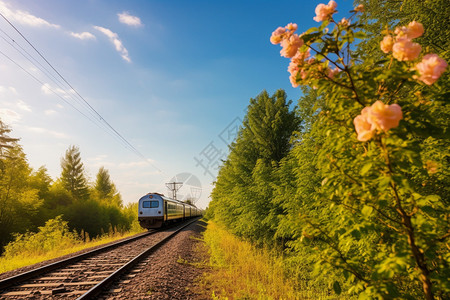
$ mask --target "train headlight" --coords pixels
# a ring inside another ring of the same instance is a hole
[[[143,212],[141,211],[138,213],[143,214]]]

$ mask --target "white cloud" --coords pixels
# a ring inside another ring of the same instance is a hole
[[[131,26],[138,27],[142,26],[142,23],[139,17],[130,15],[129,12],[124,12],[122,13],[118,13],[119,21],[124,24]]]
[[[0,119],[5,123],[9,125],[15,123],[21,119],[21,115],[14,111],[10,109],[0,109]]]
[[[11,86],[7,88],[14,94],[17,95],[18,94],[16,89],[13,87]]]
[[[42,91],[47,95],[55,94],[55,93],[67,99],[68,98],[70,98],[70,94],[75,94],[75,92],[73,89],[65,90],[58,88],[52,87],[50,84],[46,83],[45,84],[41,86],[41,91]]]
[[[57,114],[58,113],[54,110],[50,109],[48,110],[46,110],[45,109],[44,114],[48,116]]]
[[[89,161],[93,161],[98,162],[104,161],[107,158],[109,157],[105,154],[100,154],[94,157],[88,158]]]
[[[148,167],[148,166],[153,164],[155,161],[151,159],[147,159],[144,161],[145,160],[134,161],[125,163],[121,163],[117,166],[122,169],[123,169],[139,167]]]
[[[92,39],[93,40],[97,38],[92,34],[89,32],[84,32],[80,33],[70,32],[69,34],[72,36],[81,40],[88,40]]]
[[[21,24],[30,26],[35,27],[43,27],[60,28],[60,26],[56,24],[53,24],[41,18],[35,16],[25,11],[10,9],[7,4],[0,0],[0,10],[5,17],[11,21],[14,21]]]
[[[18,100],[17,107],[22,110],[30,112],[32,111],[30,107],[23,101],[22,100]]]
[[[41,89],[44,93],[44,94],[48,94],[46,95],[52,94],[52,92],[50,84],[47,83],[43,85],[42,84]]]
[[[39,127],[28,127],[27,130],[32,132],[35,133],[46,135],[49,135],[55,138],[62,139],[68,139],[69,137],[65,134],[60,132],[54,131]]]
[[[108,168],[112,168],[116,167],[116,164],[113,162],[106,160],[109,158],[108,155],[102,154],[100,154],[93,157],[87,158],[88,164],[90,166],[97,169],[103,166],[103,167]]]
[[[0,86],[0,93],[4,93],[9,92],[14,95],[18,95],[18,93],[16,89],[14,87],[10,86],[6,87],[4,86]]]
[[[131,62],[131,60],[129,56],[128,51],[123,45],[117,34],[106,28],[98,26],[94,26],[95,29],[101,32],[107,36],[114,45],[116,49],[121,55],[121,56],[125,61],[130,62]]]
[[[147,162],[143,161],[138,161],[136,162],[120,163],[119,166],[119,168],[124,169],[130,168],[139,167],[147,166],[148,164]]]

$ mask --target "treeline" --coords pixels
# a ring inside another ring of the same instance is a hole
[[[74,230],[84,238],[93,238],[113,230],[129,230],[137,218],[136,206],[130,205],[124,207],[121,196],[110,177],[108,170],[103,167],[99,169],[94,183],[88,182],[78,147],[70,145],[61,161],[62,171],[60,177],[53,181],[44,166],[34,171],[28,164],[25,153],[19,143],[19,139],[11,137],[11,129],[0,120],[0,254],[5,245],[14,239],[15,234],[20,234],[29,231],[34,232],[48,220],[61,216],[68,223],[70,230]]]
[[[448,71],[432,84],[420,82],[414,69],[419,59],[401,62],[380,51],[381,32],[394,35],[396,25],[404,26],[414,20],[423,24],[426,33],[416,40],[423,45],[423,55],[432,51],[449,62],[449,40],[435,34],[440,33],[448,37],[448,6],[446,1],[415,1],[401,2],[368,0],[363,2],[365,12],[358,22],[357,11],[345,22],[325,21],[320,28],[312,28],[302,36],[304,44],[299,49],[307,58],[307,46],[316,57],[306,63],[296,61],[302,72],[290,79],[302,86],[303,95],[295,108],[286,99],[286,94],[281,89],[271,96],[264,91],[251,101],[237,138],[230,148],[230,153],[219,172],[206,215],[235,234],[258,245],[278,250],[285,256],[287,276],[298,276],[298,280],[313,285],[323,285],[334,293],[370,299],[444,299],[450,296],[449,206],[450,192],[450,149],[448,125],[450,119]],[[356,118],[369,111],[373,113],[371,122],[390,120],[390,127],[365,127],[367,135],[363,137],[355,132]],[[390,110],[399,106],[402,113],[395,122]],[[384,102],[380,115],[375,114],[377,100]],[[296,27],[289,25],[275,33],[282,35]],[[364,40],[355,46],[356,37]],[[338,69],[330,73],[330,65]]]

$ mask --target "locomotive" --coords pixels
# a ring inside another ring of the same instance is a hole
[[[202,214],[202,210],[190,204],[177,200],[166,197],[164,195],[157,193],[149,193],[139,199],[138,208],[138,220],[141,227],[148,229],[155,228],[159,228],[168,223],[179,221],[194,217],[201,216]]]

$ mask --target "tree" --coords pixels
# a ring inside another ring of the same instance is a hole
[[[12,138],[7,135],[12,130],[9,128],[3,123],[0,118],[0,158],[6,157],[7,153],[7,149],[10,149],[14,147],[14,144],[20,139],[15,138]]]
[[[70,146],[66,152],[65,157],[61,159],[61,165],[62,171],[60,180],[66,190],[70,192],[76,200],[82,201],[89,199],[89,191],[86,176],[85,176],[83,163],[81,161],[81,155],[78,147],[74,146]]]
[[[265,90],[254,99],[250,99],[247,115],[236,140],[230,147],[230,153],[220,170],[212,195],[208,213],[214,215],[217,220],[225,225],[238,235],[243,236],[261,244],[265,242],[269,244],[273,242],[272,238],[278,222],[277,215],[281,213],[280,205],[273,198],[273,172],[283,158],[289,151],[291,146],[290,139],[294,131],[299,129],[299,119],[295,116],[295,112],[290,109],[291,101],[287,101],[286,93],[282,90],[278,90],[272,97]]]
[[[29,229],[34,229],[35,225],[33,219],[36,215],[43,202],[39,197],[38,190],[30,187],[29,181],[31,169],[21,148],[17,145],[12,148],[8,149],[8,154],[1,159],[3,167],[0,176],[0,248],[12,239],[13,232],[24,232]]]
[[[364,28],[370,38],[363,41],[359,47],[362,55],[367,56],[377,55],[379,58],[381,54],[377,49],[381,40],[380,33],[388,28],[392,29],[399,25],[404,25],[414,20],[421,23],[426,29],[426,34],[418,39],[423,48],[429,48],[432,52],[440,54],[444,58],[448,60],[450,57],[448,50],[450,47],[450,8],[447,0],[413,0],[405,1],[383,0],[357,0],[358,4],[363,4],[365,12],[361,19],[365,24]]]
[[[378,45],[375,55],[367,55],[361,51],[355,51],[355,44],[366,37],[363,24],[358,21],[362,6],[355,8],[348,19],[333,20],[337,3],[331,0],[328,5],[320,4],[316,9],[316,19],[321,25],[310,29],[301,35],[296,34],[297,25],[291,23],[274,31],[270,42],[283,46],[282,55],[291,59],[289,69],[293,86],[308,85],[318,90],[320,111],[308,134],[316,144],[314,157],[298,151],[300,164],[281,164],[288,171],[293,170],[300,205],[288,211],[293,222],[294,242],[290,243],[299,254],[308,246],[314,247],[310,255],[316,263],[316,277],[334,281],[333,288],[338,295],[342,292],[341,285],[348,294],[359,294],[360,298],[448,298],[450,287],[448,283],[448,251],[449,226],[448,189],[440,187],[438,181],[448,186],[450,179],[448,167],[449,80],[443,74],[448,64],[439,55],[428,53],[431,47],[423,49],[426,55],[421,54],[420,37],[423,33],[423,26],[418,22],[402,23],[394,30],[390,28],[383,32],[383,42],[369,41],[366,45]],[[310,180],[304,176],[303,162],[311,163],[316,170],[312,193],[304,189]],[[415,1],[395,1],[401,8]]]
[[[120,194],[117,190],[115,185],[110,178],[108,170],[103,167],[101,167],[98,172],[96,178],[96,182],[94,187],[94,191],[96,195],[99,200],[108,203],[106,204],[114,205],[118,207],[122,207],[122,200]]]

